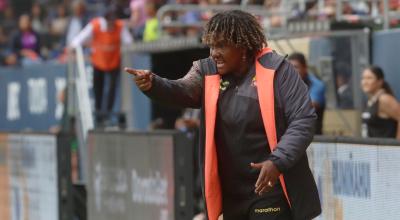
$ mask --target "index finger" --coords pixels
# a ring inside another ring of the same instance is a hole
[[[139,75],[138,71],[132,68],[125,67],[124,70],[126,72],[130,74],[135,76]]]

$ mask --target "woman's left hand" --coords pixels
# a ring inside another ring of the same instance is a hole
[[[279,170],[277,168],[273,163],[272,161],[268,160],[265,161],[260,163],[251,163],[250,165],[252,168],[260,170],[259,176],[257,181],[255,185],[255,193],[260,195],[271,190],[277,181],[280,174]]]

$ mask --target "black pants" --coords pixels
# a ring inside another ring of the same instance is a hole
[[[282,190],[278,184],[273,190],[267,193],[262,196],[255,195],[251,196],[253,198],[246,199],[242,199],[224,196],[223,197],[223,212],[224,220],[292,220],[292,215],[288,204]]]
[[[94,88],[95,102],[96,120],[99,121],[101,117],[103,119],[102,115],[104,115],[110,114],[113,108],[114,103],[116,94],[116,90],[117,82],[120,73],[120,69],[118,68],[114,70],[110,71],[104,71],[100,70],[95,67],[93,67],[93,86]],[[109,88],[106,106],[106,114],[102,113],[102,105],[103,95],[105,84],[104,86],[105,76],[107,74],[108,74],[110,79],[109,84]]]

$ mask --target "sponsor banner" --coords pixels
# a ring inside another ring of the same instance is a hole
[[[311,168],[318,186],[323,210],[322,214],[316,219],[333,220],[372,219],[376,220],[399,219],[398,207],[400,207],[400,176],[396,174],[400,167],[398,160],[400,157],[400,148],[395,146],[387,146],[335,143],[321,143],[313,142],[310,147],[308,153]]]
[[[56,141],[55,136],[50,135],[0,134],[0,218],[6,220],[53,220],[58,219],[58,195]]]
[[[173,135],[161,135],[115,134],[117,133],[105,134],[90,134],[88,147],[89,163],[88,198],[88,215],[90,220],[129,219],[175,220],[174,205],[175,192],[174,173],[174,158]]]

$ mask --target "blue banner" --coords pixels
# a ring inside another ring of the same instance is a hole
[[[400,87],[398,86],[400,83],[399,71],[399,67],[398,54],[400,50],[399,37],[400,39],[400,29],[394,29],[392,30],[375,32],[372,36],[372,64],[380,66],[383,70],[385,75],[385,79],[389,84],[393,90],[397,98],[400,99]]]
[[[67,66],[58,64],[44,64],[40,65],[34,65],[27,67],[5,68],[0,68],[0,131],[47,131],[54,126],[57,126],[62,116],[64,108],[63,92],[66,87],[66,80]]]

